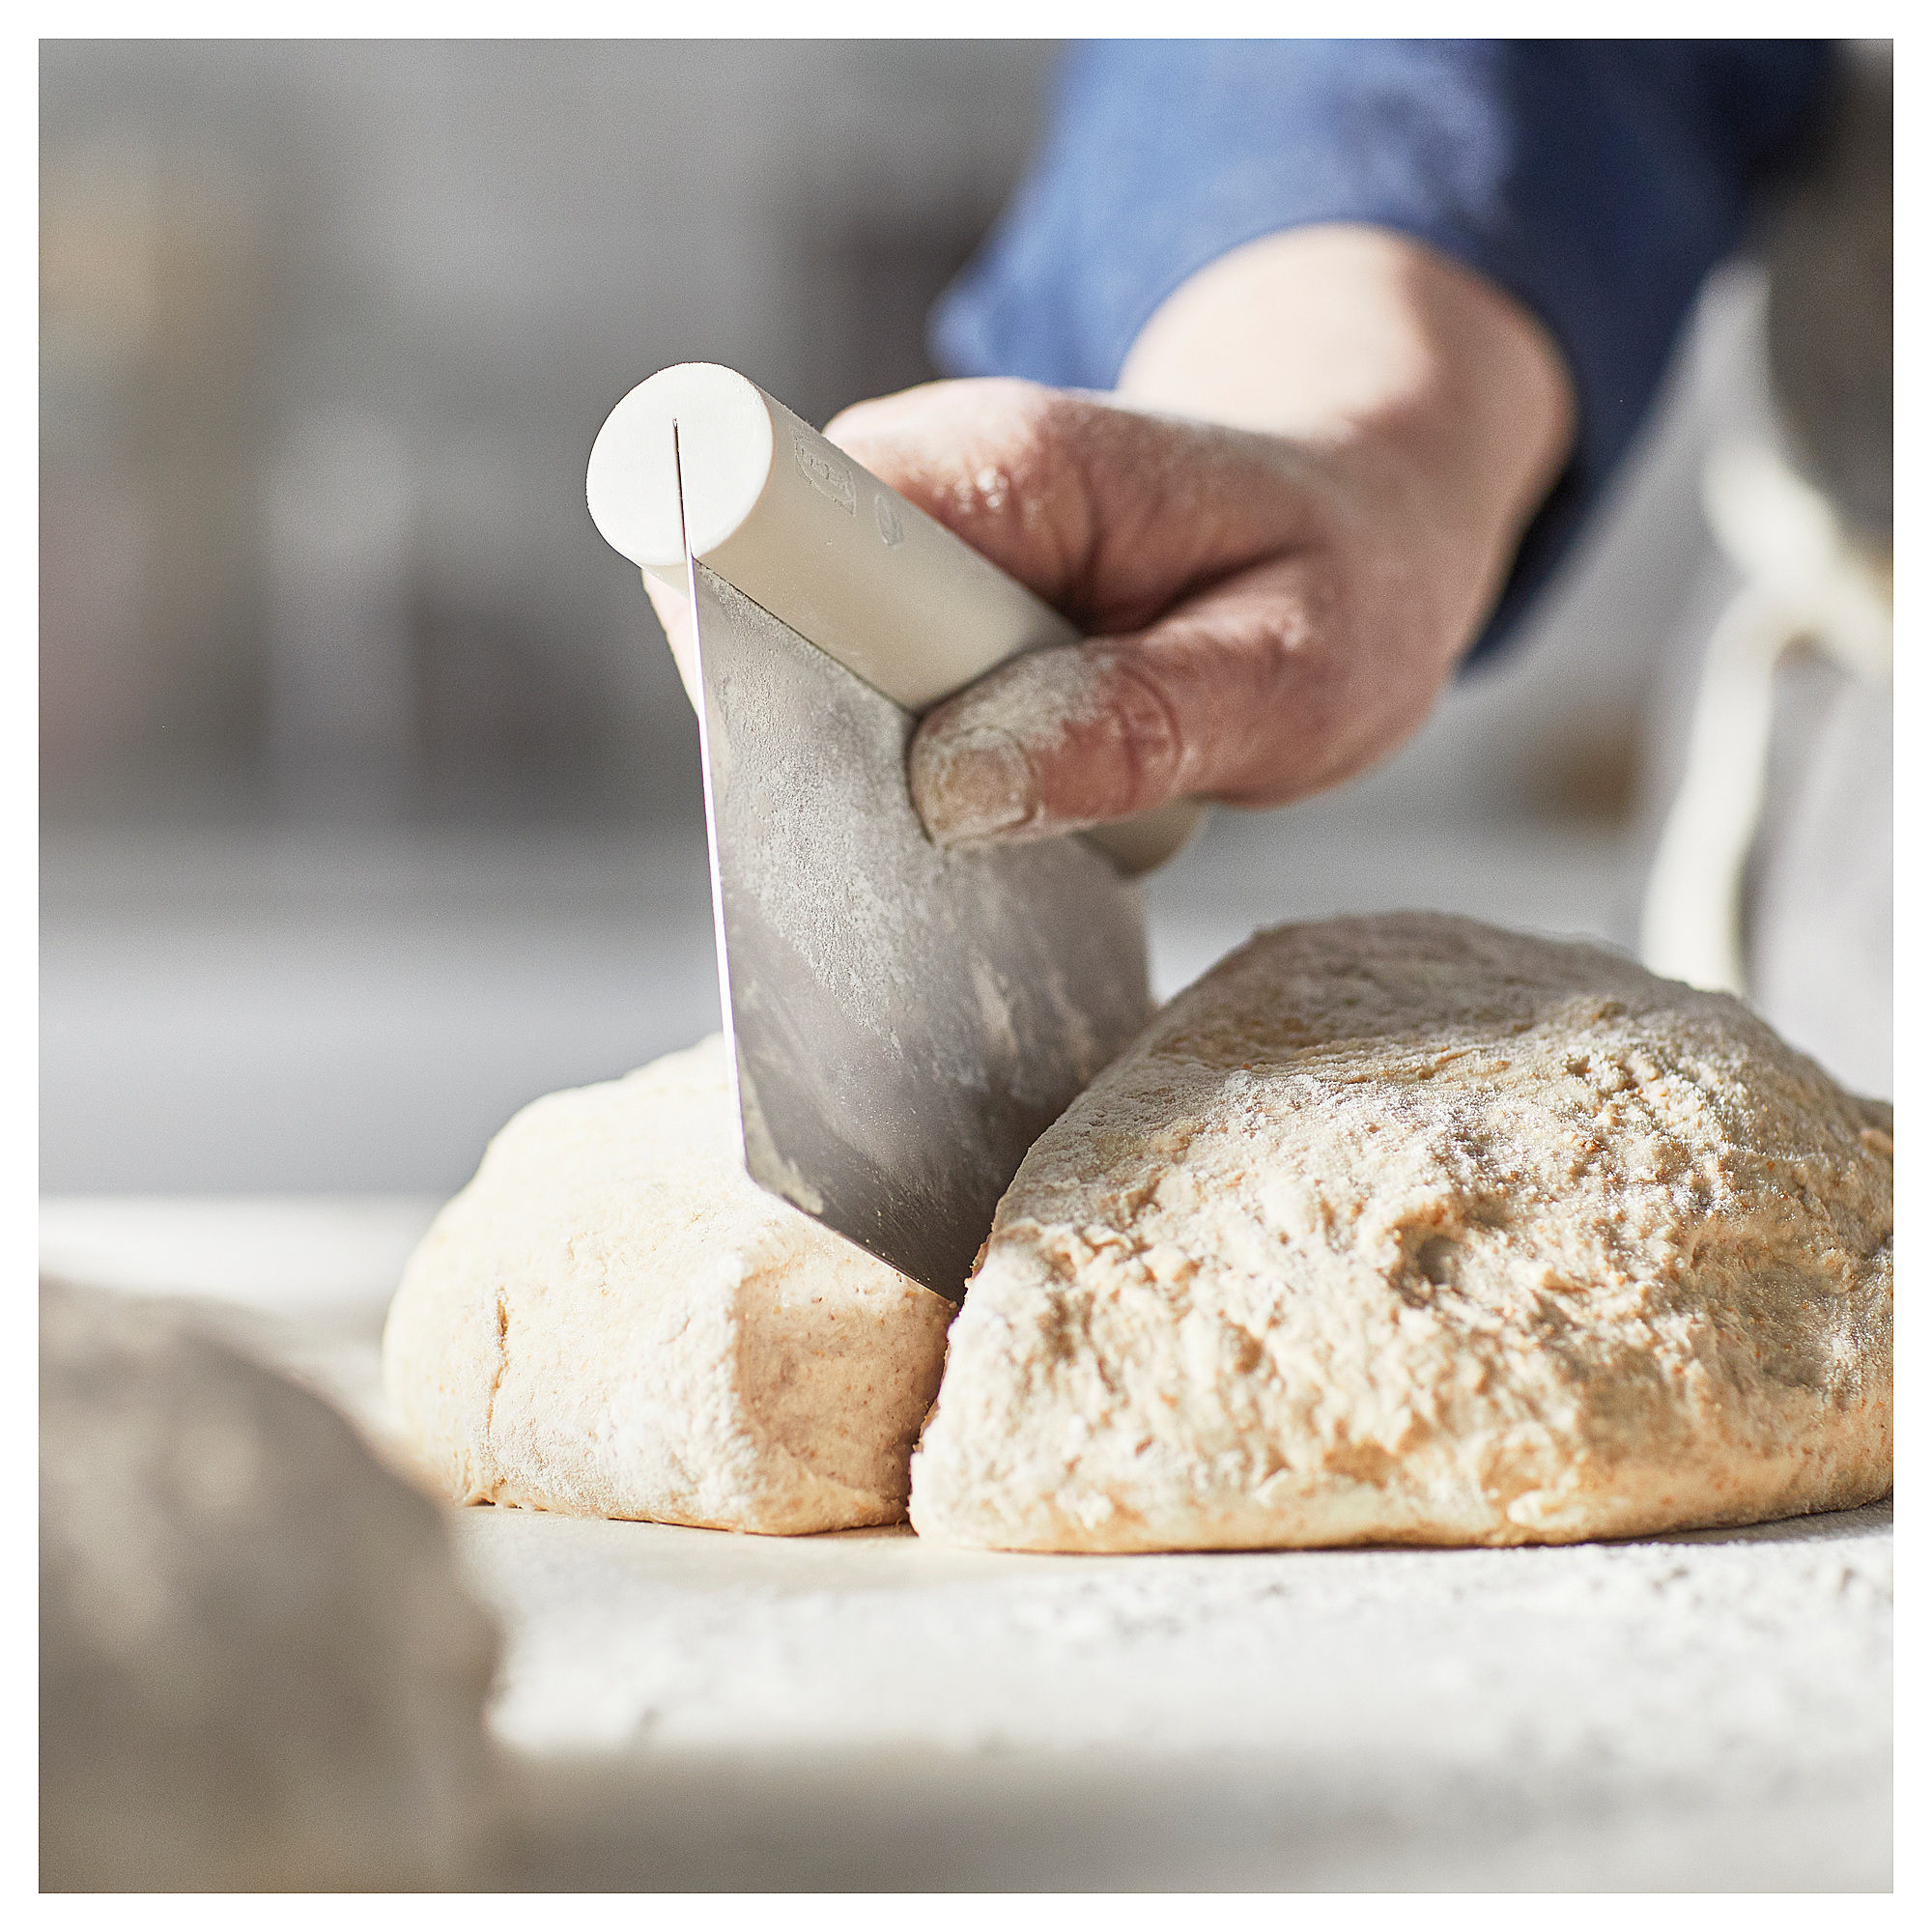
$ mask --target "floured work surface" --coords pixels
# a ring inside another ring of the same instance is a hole
[[[1022,1556],[937,1548],[901,1530],[782,1540],[489,1508],[448,1512],[474,1589],[500,1616],[506,1643],[491,1720],[524,1767],[523,1831],[479,1884],[654,1889],[1881,1889],[1890,1884],[1891,1523],[1882,1506],[1745,1530],[1552,1549],[1380,1549],[1130,1558]],[[250,1333],[376,1429],[381,1296],[360,1294],[349,1241],[340,1308],[308,1296],[300,1319],[257,1317]],[[206,1249],[213,1286],[248,1277],[268,1287],[298,1244],[310,1274],[328,1244],[310,1205],[291,1204],[281,1242],[257,1204],[157,1204],[179,1252]],[[89,1271],[108,1287],[138,1287],[148,1241],[124,1204],[103,1204]],[[62,1208],[71,1235],[90,1220],[86,1202]]]
[[[936,1548],[902,1529],[781,1541],[507,1512],[469,1512],[459,1524],[472,1577],[502,1616],[511,1645],[494,1713],[499,1736],[547,1764],[537,1791],[531,1884],[677,1889],[1875,1889],[1890,1884],[1891,1510],[1886,1507],[1633,1545],[1491,1550],[1352,1550],[1113,1557],[1020,1556]]]

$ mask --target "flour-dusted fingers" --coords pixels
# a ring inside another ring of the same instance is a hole
[[[1003,379],[932,384],[853,407],[830,423],[826,435],[876,474],[1090,632],[1130,632],[1158,618],[1189,590],[1288,549],[1316,547],[1330,533],[1333,507],[1323,465],[1282,438],[1140,412],[1112,398]]]
[[[1419,613],[1366,610],[1322,553],[1272,559],[1189,599],[1146,632],[1034,654],[1006,666],[927,715],[913,744],[908,774],[915,802],[932,837],[947,844],[1015,842],[1126,817],[1188,796],[1243,806],[1274,806],[1340,781],[1387,753],[1422,720],[1450,666],[1445,654],[1430,649]]]

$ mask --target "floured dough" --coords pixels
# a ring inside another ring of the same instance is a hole
[[[902,1520],[911,1442],[938,1383],[952,1306],[762,1191],[744,1174],[733,1136],[723,1042],[716,1037],[616,1081],[553,1094],[526,1107],[496,1137],[471,1183],[444,1208],[407,1267],[384,1332],[384,1379],[438,1486],[457,1499],[776,1533],[802,1533]]]
[[[1699,993],[1590,945],[1545,942],[1437,915],[1405,914],[1290,927],[1261,935],[1179,998],[1036,1144],[1007,1194],[952,1338],[943,1388],[914,1462],[912,1518],[921,1534],[964,1544],[1029,1549],[1113,1550],[1338,1544],[1554,1542],[1749,1520],[1868,1501],[1891,1485],[1891,1109],[1851,1096],[1727,996]]]
[[[499,1642],[492,1621],[466,1596],[440,1512],[376,1462],[348,1423],[315,1397],[213,1340],[194,1310],[43,1284],[40,1316],[40,1881],[46,1890],[391,1890],[469,1885],[501,1833],[507,1795],[482,1716]]]

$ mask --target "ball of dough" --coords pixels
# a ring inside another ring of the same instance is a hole
[[[398,1889],[464,1883],[476,1873],[502,1801],[482,1710],[497,1649],[494,1625],[464,1594],[440,1511],[378,1464],[346,1422],[313,1396],[205,1337],[181,1310],[56,1287],[41,1302],[41,1881],[46,1889]]]
[[[444,1208],[407,1266],[384,1334],[384,1380],[439,1487],[457,1499],[779,1534],[831,1530],[903,1520],[911,1444],[939,1381],[952,1305],[757,1187],[744,1172],[736,1145],[723,1042],[715,1037],[615,1081],[554,1094],[528,1105],[494,1139],[472,1182]]]
[[[1868,1501],[1891,1485],[1891,1110],[1848,1094],[1729,997],[1693,991],[1594,946],[1539,941],[1441,915],[1403,914],[1288,927],[1260,935],[1176,1000],[1035,1145],[1005,1198],[952,1337],[943,1388],[914,1462],[912,1518],[920,1533],[961,1544],[1041,1550],[1128,1550],[1350,1544],[1559,1542],[1757,1520]]]

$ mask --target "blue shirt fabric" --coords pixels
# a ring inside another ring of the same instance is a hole
[[[932,342],[939,364],[956,374],[1011,374],[1061,386],[1110,389],[1138,331],[1168,294],[1224,252],[1271,233],[1319,222],[1370,223],[1414,236],[1492,279],[1542,319],[1566,356],[1579,401],[1578,436],[1571,464],[1524,536],[1507,589],[1472,657],[1494,647],[1548,575],[1633,440],[1701,279],[1740,240],[1753,198],[1799,146],[1825,101],[1832,61],[1826,42],[1122,42],[1081,45],[1064,65],[1046,143],[990,242],[935,312]]]

